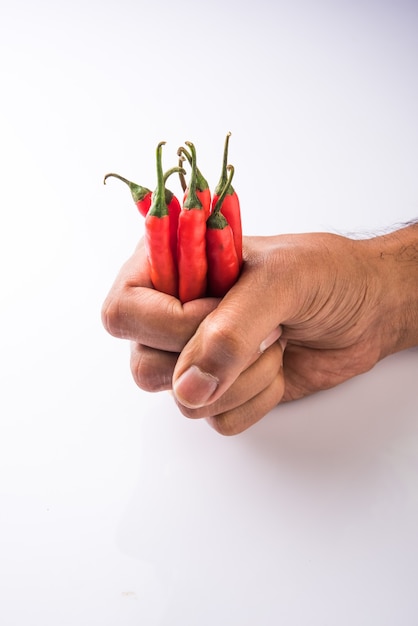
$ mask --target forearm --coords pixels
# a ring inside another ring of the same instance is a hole
[[[391,233],[369,240],[370,251],[372,252],[373,264],[380,283],[382,303],[382,327],[387,334],[384,351],[388,354],[400,351],[418,345],[418,224],[413,224]]]

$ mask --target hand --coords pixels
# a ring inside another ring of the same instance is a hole
[[[103,305],[102,314],[103,324],[110,334],[119,338],[131,340],[131,369],[135,381],[142,389],[152,392],[172,389],[172,377],[180,353],[195,333],[203,320],[219,306],[220,300],[212,298],[205,298],[182,304],[176,299],[153,290],[150,280],[144,244],[141,240],[132,256],[123,266]],[[276,341],[282,332],[279,328],[273,330],[248,362],[248,366],[239,378],[210,409],[194,410],[178,404],[184,414],[196,417],[216,415],[212,424],[221,426],[222,420],[233,423],[237,418],[241,423],[240,430],[244,429],[243,410],[246,404],[248,426],[260,417],[251,417],[248,410],[252,396],[263,390],[275,377],[278,390],[272,405],[280,401],[283,391],[283,376],[274,376],[274,368],[281,373],[281,346]],[[262,405],[259,397],[254,408],[260,410]],[[263,411],[270,410],[271,400]]]
[[[142,243],[122,270],[103,307],[103,322],[109,333],[133,340],[131,363],[134,378],[140,387],[152,391],[172,388],[179,408],[188,417],[205,417],[222,434],[235,434],[252,425],[282,400],[288,401],[331,387],[367,370],[387,354],[414,344],[416,340],[416,317],[405,319],[406,292],[417,294],[417,256],[411,272],[410,257],[401,250],[416,250],[416,228],[411,227],[397,234],[365,241],[355,241],[335,235],[318,233],[303,235],[245,238],[245,264],[239,281],[222,300],[202,299],[182,305],[175,299],[153,290],[150,285],[146,260]],[[399,332],[399,328],[412,328],[412,332]],[[404,282],[400,290],[400,270]],[[282,368],[284,344],[286,349]]]

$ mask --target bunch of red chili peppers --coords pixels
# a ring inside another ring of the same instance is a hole
[[[159,142],[156,151],[157,184],[154,191],[136,184],[117,174],[109,173],[104,178],[104,182],[111,176],[118,178],[128,185],[133,199],[139,211],[145,218],[145,243],[149,264],[151,281],[155,289],[179,298],[184,303],[204,296],[223,297],[238,279],[242,265],[242,229],[239,199],[232,185],[234,167],[228,163],[229,132],[225,140],[221,176],[212,196],[206,180],[197,166],[195,146],[190,142],[178,149],[179,165],[163,173],[162,160],[162,149],[166,142]],[[182,204],[166,186],[166,180],[174,173],[178,173],[183,191]],[[186,159],[191,166],[190,182],[187,185],[183,165]]]

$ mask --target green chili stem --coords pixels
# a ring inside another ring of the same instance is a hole
[[[227,167],[228,159],[229,139],[231,135],[231,132],[228,132],[225,139],[223,157],[223,162],[222,166],[221,175],[218,183],[215,190],[215,195],[220,195],[221,192],[227,180]]]
[[[183,168],[179,167],[173,167],[164,173],[164,184],[165,184],[168,178],[174,173],[179,173],[179,175],[185,174],[185,170]],[[169,189],[165,188],[165,198],[167,205],[170,203],[174,194]]]
[[[162,147],[167,143],[163,141],[158,144],[156,152],[157,185],[154,192],[151,206],[149,210],[149,214],[161,217],[168,215],[168,209],[165,197],[165,184],[162,163]]]
[[[202,204],[196,193],[197,181],[196,151],[194,145],[190,142],[184,142],[189,146],[191,153],[191,178],[188,191],[187,197],[183,207],[186,209],[195,209],[193,208],[201,209],[203,208]]]
[[[220,194],[214,208],[213,209],[212,213],[220,212],[222,203],[223,203],[225,197],[230,190],[231,184],[234,174],[234,166],[228,165],[225,169],[230,172]]]
[[[163,176],[164,182],[165,184],[170,175],[171,176],[174,173],[178,173],[182,175],[185,175],[186,172],[185,171],[182,167],[172,167],[172,168],[165,172]]]
[[[182,189],[183,193],[187,190],[187,185],[185,177],[185,171],[182,167],[183,162],[184,164],[185,158],[182,154],[178,152],[179,160],[179,169],[180,167],[179,176],[180,182]]]
[[[114,177],[120,180],[128,185],[132,184],[131,181],[130,181],[122,176],[115,173],[109,173],[104,176],[104,178],[103,183],[106,184],[106,182],[107,178],[112,177]]]
[[[219,197],[214,208],[207,221],[208,228],[213,229],[218,229],[222,230],[228,226],[228,221],[222,213],[221,208],[223,201],[229,190],[234,173],[234,167],[230,165],[224,168],[230,172],[229,177],[227,177],[226,181]]]
[[[103,183],[106,184],[106,180],[110,177],[114,177],[120,180],[126,184],[129,188],[131,192],[132,197],[135,202],[141,201],[151,191],[147,188],[132,182],[119,174],[113,173],[109,173],[105,175]]]
[[[209,188],[209,184],[200,171],[196,166],[196,188],[201,191],[203,191]],[[184,154],[188,161],[191,166],[193,160],[192,156],[186,148],[180,147],[177,153],[180,158]],[[190,146],[190,142],[185,142],[186,144]]]

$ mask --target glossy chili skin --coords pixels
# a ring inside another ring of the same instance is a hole
[[[230,174],[225,183],[221,193],[207,221],[206,241],[207,245],[208,273],[208,292],[210,296],[219,297],[223,297],[235,283],[239,277],[240,269],[240,265],[235,245],[233,232],[223,212],[224,203],[230,188],[234,170],[233,166],[228,166]]]
[[[145,233],[144,237],[149,265],[150,275],[151,281],[155,289],[167,294],[177,297],[178,293],[178,276],[176,264],[172,251],[170,239],[170,218],[166,198],[164,179],[161,161],[161,155],[162,147],[165,142],[160,142],[157,147],[157,186],[152,197],[152,203],[145,219]]]
[[[232,185],[230,185],[223,201],[222,206],[222,213],[231,227],[233,233],[235,246],[238,258],[240,269],[243,261],[242,249],[242,225],[240,204],[238,196]],[[228,156],[229,140],[231,133],[229,132],[226,137],[224,146],[223,161],[220,179],[214,193],[212,200],[212,211],[216,204],[228,178],[227,172],[228,166],[227,167]]]
[[[208,272],[208,295],[215,297],[223,297],[235,283],[238,278],[240,269],[233,236],[232,230],[224,216],[220,212],[216,214],[212,213],[207,222],[206,240],[207,248]]]
[[[211,194],[209,189],[201,191],[196,189],[196,194],[202,206],[206,219],[209,217],[211,210]],[[186,202],[189,191],[187,188],[183,198],[183,203]]]
[[[196,193],[196,162],[194,145],[190,144],[192,155],[192,168],[190,185],[179,216],[178,231],[178,241],[177,254],[179,281],[179,299],[183,303],[202,297],[206,294],[207,280],[207,271],[208,267],[206,253],[206,212]]]
[[[164,293],[177,297],[177,273],[171,251],[169,240],[169,215],[163,216],[149,213],[146,218],[145,227],[145,243],[149,265],[151,281],[155,289]]]
[[[135,203],[137,207],[138,210],[143,217],[146,217],[147,214],[151,205],[152,199],[152,193],[147,193],[141,200],[137,200]]]
[[[165,192],[165,197],[168,211],[169,215],[170,227],[169,226],[170,234],[170,246],[173,257],[177,264],[177,251],[178,229],[179,216],[181,211],[181,205],[177,197],[170,191],[166,189]]]
[[[145,217],[146,216],[151,205],[152,199],[152,191],[147,188],[137,184],[123,177],[118,174],[113,173],[105,174],[104,181],[104,185],[108,177],[114,177],[120,180],[126,184],[130,189],[133,200],[135,203],[140,214]]]
[[[230,226],[233,234],[233,239],[236,252],[238,259],[240,269],[243,261],[242,242],[242,226],[240,205],[238,196],[233,188],[231,186],[232,192],[227,193],[222,204],[222,213]],[[219,198],[218,194],[214,194],[213,201],[213,207],[216,206],[216,203]]]
[[[206,295],[207,279],[207,270],[208,266],[206,254],[206,217],[203,209],[198,207],[193,207],[188,209],[182,209],[179,218],[178,241],[178,261],[179,283],[179,299],[183,303],[202,297]]]

